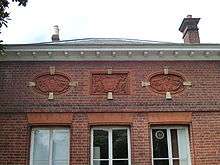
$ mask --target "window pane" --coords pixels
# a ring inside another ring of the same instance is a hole
[[[128,165],[128,160],[114,160],[113,163],[113,165]]]
[[[93,165],[109,165],[109,161],[101,161],[95,160],[94,162],[93,160]]]
[[[54,130],[53,133],[53,150],[52,154],[53,158],[53,165],[66,165],[68,164],[69,150],[69,132],[66,130]]]
[[[156,158],[168,158],[168,154],[167,137],[167,130],[165,129],[154,129],[152,130],[153,142],[153,157]]]
[[[180,160],[180,165],[188,165],[188,160]]]
[[[179,162],[179,160],[173,160],[173,165],[180,165]]]
[[[53,165],[67,165],[68,163],[68,161],[55,161],[54,160]]]
[[[48,165],[48,160],[46,161],[35,161],[34,160],[33,165]]]
[[[169,165],[169,160],[154,160],[154,165]]]
[[[186,134],[186,130],[184,129],[180,129],[177,131],[178,137],[178,141],[179,151],[180,159],[186,159],[186,160],[188,159],[188,155],[187,153],[188,149],[186,148],[188,148],[188,144],[187,139],[188,138]]]
[[[113,130],[112,136],[113,138],[113,159],[128,158],[128,145],[127,134],[127,130],[125,129],[123,130]]]
[[[171,129],[171,136],[172,150],[172,157],[175,158],[179,158],[178,145],[177,130],[178,129]]]
[[[109,156],[108,149],[108,131],[100,130],[94,130],[93,135],[93,159],[108,159],[108,154]],[[94,165],[96,165],[95,163]],[[98,163],[97,165],[99,165]],[[102,165],[101,163],[100,165]]]
[[[49,163],[49,135],[50,137],[49,132],[49,130],[35,130],[34,133],[34,137],[33,160],[34,165],[47,164]]]

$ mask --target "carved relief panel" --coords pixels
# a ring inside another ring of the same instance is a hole
[[[153,75],[149,80],[151,89],[158,93],[165,94],[163,93],[169,92],[173,94],[173,93],[177,93],[183,91],[184,89],[184,84],[183,86],[184,79],[180,75],[174,74],[167,74],[160,73]]]
[[[43,73],[38,75],[33,78],[33,81],[29,82],[28,86],[33,88],[33,90],[39,93],[44,95],[48,95],[48,99],[50,100],[54,99],[54,95],[59,95],[66,92],[70,89],[71,86],[77,86],[78,84],[79,83],[75,81],[71,81],[69,77],[66,75],[62,73],[55,72],[55,67],[49,67],[49,73]]]
[[[164,72],[158,72],[148,76],[148,82],[142,81],[142,87],[150,86],[149,87],[150,89],[155,92],[160,94],[164,94],[167,100],[168,99],[172,99],[172,94],[179,93],[183,91],[186,87],[186,86],[190,86],[192,85],[190,81],[185,81],[185,78],[180,74],[176,72],[171,72],[166,68],[165,67]]]
[[[129,92],[128,73],[114,73],[110,74],[100,73],[92,73],[91,91],[91,94],[101,95],[105,94],[109,92],[111,92],[115,95],[124,95],[129,94]]]
[[[69,82],[70,84],[70,79],[66,76],[62,74],[56,73],[52,75],[48,74],[43,74],[36,77],[34,81],[35,83],[35,84],[34,90],[42,94],[48,95],[49,92],[53,92],[55,96],[63,93],[67,91],[70,87]]]

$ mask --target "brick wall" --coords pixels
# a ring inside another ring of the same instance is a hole
[[[27,113],[40,112],[55,112],[59,115],[67,112],[73,114],[72,122],[62,123],[70,127],[71,133],[70,150],[70,159],[71,165],[85,165],[89,164],[90,158],[90,128],[94,125],[125,125],[130,127],[131,131],[131,147],[132,165],[151,165],[150,132],[149,130],[152,118],[149,118],[148,114],[154,112],[192,112],[192,118],[185,123],[178,116],[178,121],[168,115],[164,118],[165,122],[156,124],[184,124],[190,126],[190,142],[192,165],[216,165],[220,164],[220,105],[220,67],[219,62],[115,62],[18,62],[1,62],[0,69],[0,155],[0,165],[28,165],[29,159],[30,131],[32,124],[27,118]],[[130,80],[130,95],[114,95],[114,100],[107,100],[105,95],[91,95],[90,86],[90,76],[93,71],[106,71],[111,67],[113,71],[129,72]],[[45,95],[41,95],[27,86],[28,82],[33,80],[34,76],[42,73],[49,72],[49,66],[55,66],[57,71],[66,74],[73,80],[78,81],[78,87],[73,87],[66,93],[56,96],[54,100],[49,101]],[[165,96],[154,92],[147,87],[141,87],[141,80],[147,80],[150,75],[156,72],[163,72],[164,66],[168,66],[170,71],[175,71],[183,75],[185,79],[192,82],[192,86],[186,88],[183,92],[172,95],[173,100],[165,100]],[[107,120],[108,116],[105,116],[107,122],[102,122],[89,114],[104,113],[111,113],[116,112],[123,116],[123,113],[130,114],[127,118],[119,122],[119,118],[114,118],[113,123]],[[53,125],[54,120],[50,120],[46,125]],[[39,123],[34,123],[35,126]]]
[[[210,164],[214,165],[218,165],[220,162],[219,156],[220,152],[220,125],[219,121],[220,116],[219,112],[212,113],[206,112],[196,112],[192,114],[192,122],[184,125],[188,125],[190,129],[190,144],[192,165],[206,165]],[[27,165],[29,161],[29,150],[31,123],[28,123],[26,114],[18,114],[20,113],[8,114],[5,113],[0,115],[0,129],[1,127],[0,136],[0,165]],[[70,143],[70,165],[88,165],[90,161],[90,131],[92,127],[97,125],[97,123],[95,124],[89,123],[88,113],[74,113],[72,123],[69,123],[65,126],[69,126],[71,134]],[[148,113],[131,113],[132,119],[129,125],[125,120],[124,126],[129,126],[131,131],[131,151],[132,165],[151,165],[151,155],[150,132],[150,124],[148,118]],[[103,124],[98,124],[100,125],[118,125],[111,122]],[[109,116],[111,119],[111,115],[109,112]],[[123,126],[123,123],[119,124]],[[50,123],[51,126],[54,125]]]
[[[88,119],[87,114],[82,113],[78,113],[74,116],[73,121],[71,128],[71,141],[70,145],[71,151],[71,158],[70,160],[72,165],[87,165],[89,164],[90,156],[89,158],[90,152],[90,129],[88,123]]]
[[[135,115],[134,113],[133,123],[131,129],[131,145],[132,155],[131,153],[132,159],[132,164],[137,165],[145,165],[143,164],[150,165],[151,163],[151,157],[150,132],[148,128],[149,128],[147,115],[143,113],[136,113]]]
[[[139,112],[148,111],[219,111],[220,104],[219,100],[220,82],[220,67],[219,62],[136,62],[55,62],[10,62],[1,62],[0,71],[0,77],[1,81],[0,86],[1,93],[0,98],[0,112],[39,112],[44,111],[81,112],[102,111],[106,112],[119,111],[130,112],[139,111]],[[100,71],[107,71],[108,68],[113,68],[113,71],[129,72],[130,80],[130,95],[113,95],[114,99],[112,100],[107,100],[105,95],[91,95],[90,88],[91,82],[90,80],[91,72],[99,70]],[[32,81],[35,76],[49,71],[49,66],[56,66],[56,71],[68,75],[72,80],[77,81],[79,85],[76,87],[72,87],[68,92],[55,97],[54,101],[48,101],[47,96],[38,93],[31,88],[27,86],[28,82]],[[148,87],[141,87],[141,80],[147,80],[150,75],[156,72],[163,72],[164,65],[168,66],[170,71],[175,71],[183,75],[186,80],[192,82],[192,86],[186,88],[183,92],[173,95],[173,101],[165,100],[165,96],[154,92]]]
[[[26,116],[25,114],[16,114],[8,113],[2,114],[1,112],[0,117],[0,164],[3,165],[22,165],[27,164],[28,160],[29,144],[29,138],[30,130],[29,132]]]
[[[192,139],[194,147],[194,160],[196,165],[206,165],[210,164],[215,165],[219,165],[220,163],[220,114],[219,112],[205,113],[201,113],[197,112],[199,113],[193,113],[192,128]]]

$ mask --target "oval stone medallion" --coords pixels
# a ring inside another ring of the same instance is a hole
[[[184,80],[182,76],[175,74],[166,74],[160,73],[155,75],[154,74],[151,78],[150,76],[150,86],[155,92],[163,94],[167,92],[176,93],[180,92],[185,89],[183,84]]]
[[[39,76],[35,78],[35,82],[36,84],[34,89],[43,94],[48,95],[49,92],[53,92],[56,95],[58,95],[65,92],[69,89],[70,85],[69,87],[70,80],[67,76],[60,74],[57,73],[52,75],[48,74],[44,74]]]

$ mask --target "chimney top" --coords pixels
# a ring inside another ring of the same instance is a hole
[[[187,15],[187,18],[192,18],[192,15]]]
[[[53,26],[54,30],[54,34],[60,35],[59,34],[59,26],[57,25],[55,25]]]
[[[199,33],[198,31],[199,29],[197,25],[198,25],[200,18],[193,18],[192,15],[187,15],[187,17],[183,19],[183,20],[179,28],[179,31],[183,33],[184,44],[185,43],[190,43],[188,44],[195,43],[200,43]]]
[[[59,36],[59,26],[58,25],[54,25],[53,28],[53,33],[51,39],[52,37],[52,42],[60,41]]]

